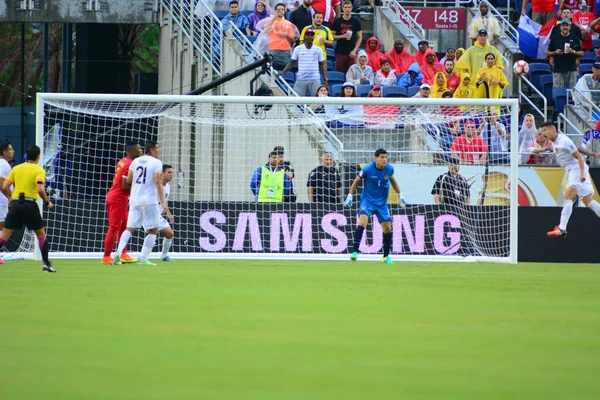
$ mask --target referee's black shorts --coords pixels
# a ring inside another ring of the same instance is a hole
[[[17,200],[10,203],[8,212],[5,221],[4,227],[11,230],[22,229],[23,224],[30,230],[34,231],[44,227],[43,221],[38,207],[37,203],[33,201],[25,201],[21,203]]]

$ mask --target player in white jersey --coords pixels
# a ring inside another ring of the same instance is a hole
[[[0,188],[4,183],[4,181],[8,176],[11,170],[11,165],[10,167],[9,161],[13,159],[14,155],[14,150],[11,144],[7,141],[3,141],[5,142],[0,143]],[[4,224],[8,210],[9,200],[4,194],[0,194],[0,231],[4,228]],[[4,263],[0,257],[0,264]]]
[[[114,264],[120,264],[119,254],[121,255],[129,240],[137,228],[144,226],[147,232],[139,259],[139,264],[152,266],[157,265],[147,260],[149,255],[155,243],[158,232],[159,220],[161,212],[169,212],[164,196],[162,181],[162,163],[158,158],[160,151],[157,142],[151,141],[145,145],[145,155],[137,158],[132,162],[126,180],[126,184],[131,185],[129,204],[129,212],[126,229],[121,236],[115,259]]]
[[[594,190],[591,179],[589,174],[589,170],[576,146],[570,138],[562,134],[558,134],[555,124],[551,122],[547,122],[542,125],[542,131],[547,140],[552,140],[556,160],[559,165],[567,171],[567,185],[564,195],[564,202],[559,225],[546,234],[551,237],[567,236],[567,225],[573,209],[573,201],[578,193],[585,205],[591,209],[600,217],[600,204],[593,199]]]
[[[161,256],[160,255],[162,261],[170,262],[175,261],[167,254],[171,246],[174,235],[174,233],[169,223],[173,224],[174,220],[173,216],[168,210],[166,213],[168,220],[161,215],[159,218],[158,229],[163,238],[163,242]],[[163,171],[161,181],[163,188],[165,203],[168,203],[170,192],[170,183],[173,178],[173,170],[172,165],[164,164],[162,170]]]

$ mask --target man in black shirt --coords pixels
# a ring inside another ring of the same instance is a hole
[[[469,204],[469,185],[466,179],[459,174],[459,159],[454,158],[450,158],[448,162],[448,171],[437,178],[433,186],[431,193],[434,197],[434,202],[437,204],[448,204],[456,206],[463,206]]]
[[[299,7],[290,14],[289,21],[297,27],[299,33],[301,33],[304,27],[312,25],[312,19],[315,11],[312,7],[313,0],[304,0],[303,5]],[[299,40],[295,41],[294,46],[300,44]]]
[[[307,186],[309,202],[314,203],[340,203],[342,195],[342,189],[341,180],[338,171],[334,165],[334,158],[331,152],[324,153],[322,161],[323,165],[316,167],[310,172],[307,183]]]
[[[290,181],[290,187],[289,194],[285,195],[284,196],[283,202],[296,202],[297,197],[294,190],[293,185],[293,180],[295,176],[295,171],[293,166],[290,161],[285,161],[285,151],[283,146],[276,146],[273,150],[279,157],[280,166],[284,170]]]
[[[362,41],[362,27],[359,19],[351,15],[353,6],[352,1],[344,0],[342,7],[343,12],[342,16],[334,20],[331,30],[335,41],[337,42],[335,49],[336,70],[346,74],[351,65],[356,64],[356,53]]]
[[[553,75],[553,88],[573,88],[576,83],[578,74],[577,58],[582,57],[584,53],[581,45],[581,41],[571,33],[571,21],[567,19],[562,19],[560,25],[560,35],[553,36],[550,41],[546,55],[551,57],[550,64],[554,66]]]

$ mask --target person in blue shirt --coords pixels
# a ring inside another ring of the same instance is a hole
[[[250,25],[248,19],[245,15],[239,13],[239,2],[236,0],[232,0],[229,4],[229,13],[222,20],[222,24],[223,28],[227,35],[229,35],[228,30],[229,26],[229,22],[232,22],[243,34],[247,35],[251,35]]]
[[[279,154],[276,150],[269,153],[269,162],[264,166],[259,166],[254,172],[250,184],[250,188],[257,202],[283,202],[284,196],[289,196],[290,193],[291,181],[283,166],[280,162]]]
[[[356,261],[362,236],[365,229],[372,214],[376,215],[383,231],[383,249],[384,253],[382,262],[388,264],[394,264],[389,255],[392,239],[391,217],[387,203],[389,192],[390,184],[398,194],[400,205],[403,209],[407,206],[399,186],[394,177],[394,167],[388,163],[388,155],[386,149],[380,148],[375,151],[375,160],[362,168],[358,175],[355,179],[350,188],[349,193],[344,203],[345,207],[350,207],[353,203],[352,199],[359,183],[364,180],[364,185],[359,207],[359,222],[354,235],[354,248],[351,257],[351,261]]]

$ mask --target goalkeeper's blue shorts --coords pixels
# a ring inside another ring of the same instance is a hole
[[[370,218],[374,214],[377,218],[380,223],[388,221],[391,221],[391,216],[387,204],[384,206],[377,206],[373,205],[367,200],[361,200],[359,208],[359,215],[362,214],[366,215]]]

